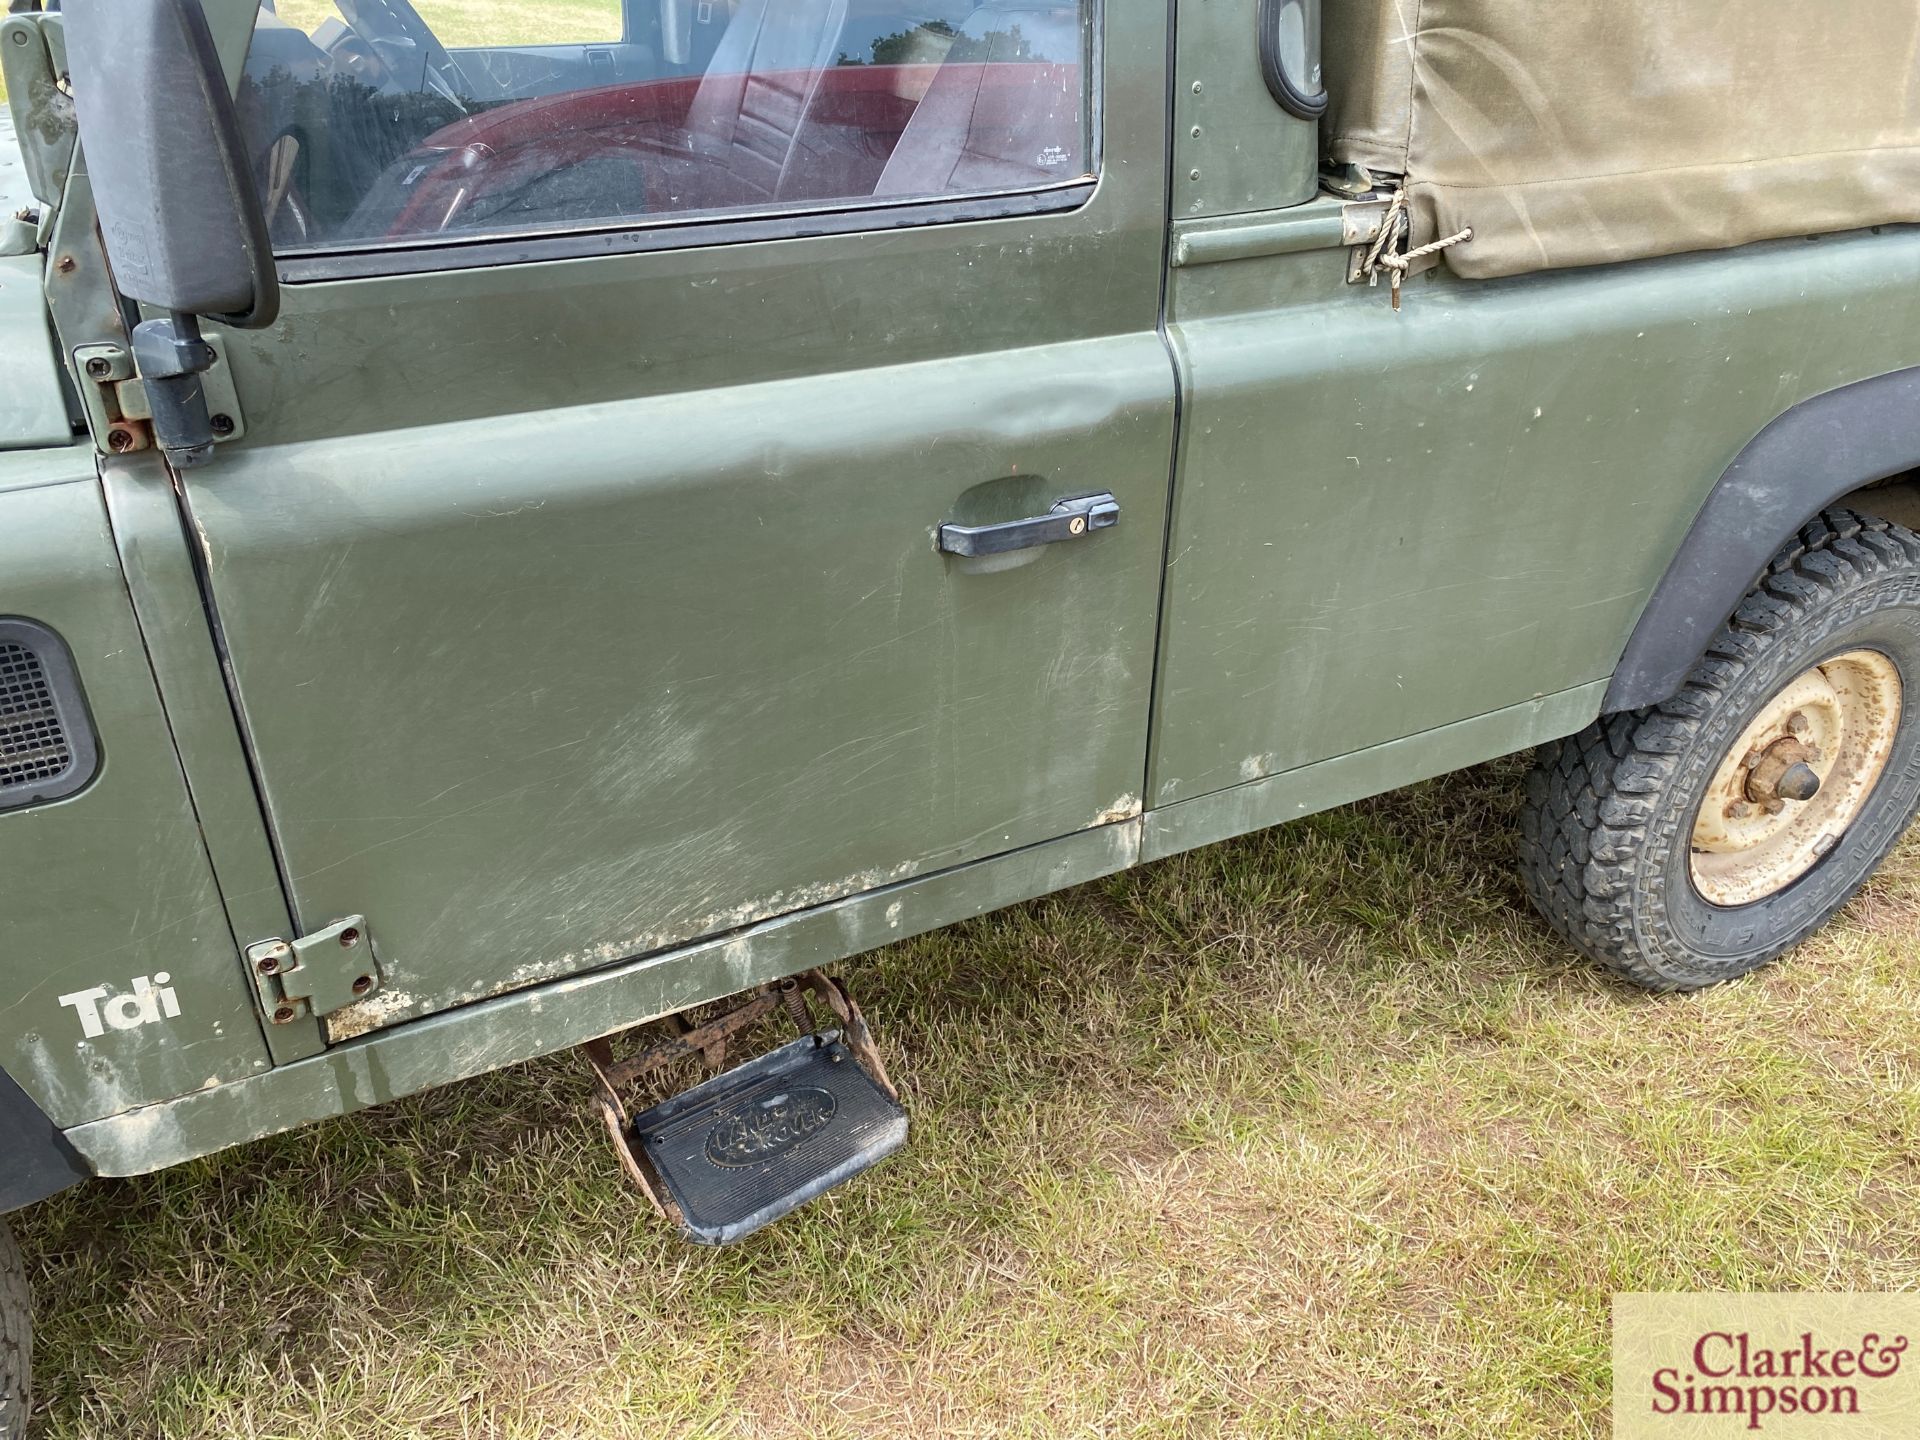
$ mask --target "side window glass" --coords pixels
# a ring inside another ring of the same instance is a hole
[[[277,252],[292,253],[628,227],[658,219],[808,209],[1044,189],[1091,175],[1090,35],[1094,0],[623,0],[501,0],[266,0],[261,6],[239,96],[241,118]]]

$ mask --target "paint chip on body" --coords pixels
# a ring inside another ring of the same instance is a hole
[[[337,1044],[381,1028],[406,1014],[417,1005],[416,997],[408,992],[390,989],[383,990],[368,998],[336,1012],[325,1019],[329,1043]]]

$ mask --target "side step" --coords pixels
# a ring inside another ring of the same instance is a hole
[[[658,1210],[698,1244],[722,1245],[740,1239],[893,1154],[905,1144],[908,1122],[858,1009],[841,983],[814,971],[763,990],[740,1006],[696,1028],[670,1019],[671,1033],[625,1060],[615,1061],[609,1039],[583,1046],[595,1071],[600,1108],[624,1169]],[[629,1115],[621,1091],[664,1065],[696,1055],[717,1074],[638,1114]],[[726,1051],[737,1035],[783,1006],[802,1032],[799,1038],[723,1072]],[[838,1022],[837,1028],[817,1029],[807,998],[811,994]]]

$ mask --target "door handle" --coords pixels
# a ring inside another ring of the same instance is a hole
[[[938,528],[938,550],[960,556],[985,556],[1075,539],[1116,524],[1120,509],[1114,494],[1102,493],[1058,500],[1045,514],[1012,521],[973,526],[945,523]]]

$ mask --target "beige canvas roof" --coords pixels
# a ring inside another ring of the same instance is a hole
[[[1920,4],[1913,0],[1324,0],[1327,146],[1333,158],[1407,176],[1415,245],[1472,226],[1473,239],[1446,252],[1447,263],[1464,276],[1490,277],[1920,219]]]

